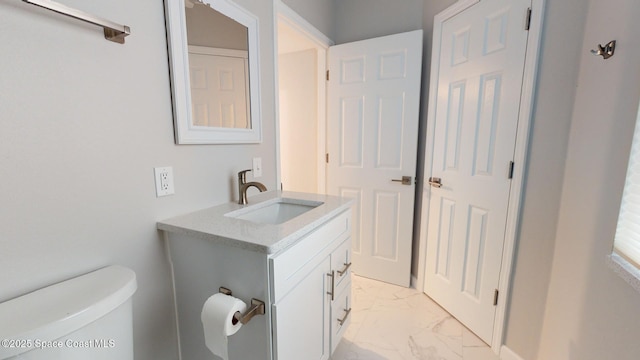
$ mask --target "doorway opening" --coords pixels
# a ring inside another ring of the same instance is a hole
[[[278,8],[277,32],[278,54],[279,127],[280,181],[282,190],[324,194],[326,190],[325,152],[326,144],[326,91],[325,72],[328,47],[333,44],[329,39],[318,33],[286,5],[280,4]]]

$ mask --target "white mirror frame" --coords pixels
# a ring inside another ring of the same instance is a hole
[[[262,142],[259,60],[258,18],[230,0],[202,0],[201,2],[243,25],[248,28],[250,115],[251,129],[220,128],[196,126],[192,125],[192,114],[187,36],[184,0],[165,0],[166,14],[167,37],[169,53],[171,85],[173,105],[175,140],[177,144],[223,144],[256,143]]]

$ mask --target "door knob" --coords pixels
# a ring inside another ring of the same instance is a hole
[[[442,187],[441,178],[434,177],[430,177],[428,181],[431,186],[433,187],[440,188]]]
[[[401,182],[403,186],[404,185],[411,185],[412,176],[402,176],[402,179],[393,179],[390,181],[397,182]]]

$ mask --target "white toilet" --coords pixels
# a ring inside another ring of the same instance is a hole
[[[133,360],[132,311],[131,297],[137,289],[136,276],[132,270],[121,266],[110,266],[27,294],[0,304],[0,359],[43,360]]]

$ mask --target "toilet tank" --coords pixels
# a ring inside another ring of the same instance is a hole
[[[43,360],[114,360],[133,360],[132,311],[131,298],[137,288],[136,277],[133,271],[125,267],[114,265],[68,280],[41,289],[0,304],[0,359]]]

